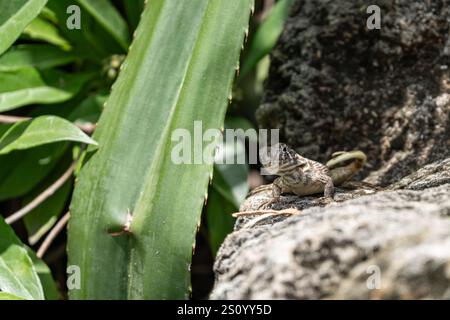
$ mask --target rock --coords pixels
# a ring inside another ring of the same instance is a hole
[[[449,151],[450,137],[450,24],[450,0],[416,1],[403,0],[395,1],[370,1],[381,7],[381,30],[367,30],[366,22],[367,1],[359,0],[296,0],[280,40],[272,55],[270,74],[266,85],[264,101],[257,112],[257,118],[261,128],[279,128],[281,139],[307,158],[325,162],[334,151],[360,149],[368,155],[369,165],[360,177],[368,176],[366,181],[386,186],[413,172],[424,165],[446,157]]]
[[[336,0],[330,1],[296,0],[282,36],[272,55],[272,64],[263,102],[256,115],[261,128],[280,128],[281,140],[292,146],[305,157],[325,162],[334,151],[360,149],[367,153],[369,162],[364,171],[354,179],[374,184],[378,187],[338,188],[334,203],[328,204],[320,195],[305,197],[285,195],[271,208],[276,209],[298,208],[302,214],[295,216],[266,216],[238,218],[234,232],[228,236],[217,254],[215,265],[216,280],[211,299],[336,299],[357,298],[361,299],[450,298],[450,69],[450,0],[420,1],[371,1],[381,7],[382,31],[366,30],[366,0]],[[255,210],[269,194],[262,193],[248,198],[241,206],[242,211]]]
[[[450,165],[450,157],[444,161],[435,163],[423,169],[419,177],[407,177],[398,183],[405,189],[380,191],[318,208],[316,198],[292,200],[292,196],[282,197],[278,208],[305,207],[308,202],[313,205],[303,210],[301,215],[288,217],[240,218],[233,233],[228,236],[218,253],[215,264],[216,284],[210,298],[217,299],[307,299],[328,298],[333,299],[360,298],[450,298],[450,190],[449,171],[441,172],[445,179],[435,173],[436,169]],[[339,190],[337,194],[348,198],[351,192],[345,193]],[[251,221],[258,218],[257,224]],[[248,210],[257,208],[248,206]]]

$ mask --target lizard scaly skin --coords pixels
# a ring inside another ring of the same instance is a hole
[[[266,169],[272,174],[279,176],[272,184],[259,187],[252,191],[252,195],[268,188],[272,189],[272,199],[263,205],[266,206],[278,200],[282,193],[293,193],[299,196],[310,195],[323,192],[325,197],[329,199],[333,199],[334,193],[334,187],[342,184],[348,180],[353,176],[362,168],[366,161],[366,156],[362,151],[342,152],[336,152],[326,166],[320,163],[303,157],[285,144],[280,143],[272,147],[268,147],[260,153],[261,162]]]

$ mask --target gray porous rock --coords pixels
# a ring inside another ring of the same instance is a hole
[[[367,181],[385,186],[412,172],[426,164],[447,157],[450,137],[450,0],[416,1],[407,0],[389,1],[369,1],[381,8],[381,30],[368,30],[366,26],[368,1],[362,0],[295,0],[284,30],[278,44],[272,53],[270,75],[265,87],[265,96],[256,116],[261,128],[279,128],[281,140],[297,150],[303,156],[324,163],[334,151],[360,149],[368,155],[369,165],[360,177],[369,175]]]
[[[279,128],[282,140],[310,159],[325,162],[334,151],[360,149],[367,153],[369,161],[363,172],[353,179],[377,185],[378,189],[361,186],[354,188],[338,187],[334,203],[328,203],[319,195],[303,197],[284,195],[271,209],[298,208],[302,213],[294,216],[268,216],[242,217],[237,220],[234,232],[227,237],[217,255],[214,267],[216,279],[211,299],[375,299],[450,298],[450,0],[416,1],[370,1],[381,7],[382,30],[366,30],[366,1],[358,0],[296,0],[280,40],[272,55],[272,63],[264,99],[257,113],[257,118],[261,128]],[[261,193],[250,197],[241,205],[241,211],[255,210],[270,194]]]
[[[299,216],[239,218],[233,233],[228,236],[218,253],[215,264],[216,282],[211,299],[344,299],[348,298],[371,299],[450,298],[450,158],[426,166],[416,173],[401,180],[395,188],[362,195],[356,191],[338,189],[335,203],[320,207],[321,198],[307,197],[283,196],[277,205],[278,209],[294,207],[304,208]],[[258,201],[247,200],[240,209],[255,210]],[[438,174],[436,170],[445,170]]]

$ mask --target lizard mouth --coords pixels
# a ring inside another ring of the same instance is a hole
[[[261,163],[264,169],[264,174],[275,175],[282,175],[296,169],[296,168],[301,167],[305,164],[297,158],[294,150],[289,147],[286,144],[280,143],[273,146],[261,149],[260,152],[260,157]]]

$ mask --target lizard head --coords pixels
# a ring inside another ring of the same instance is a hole
[[[281,176],[287,174],[295,168],[303,166],[305,164],[302,157],[301,157],[291,148],[287,145],[283,143],[278,143],[278,144],[268,147],[261,148],[260,153],[260,159],[263,166],[266,170],[267,174],[272,174]]]

